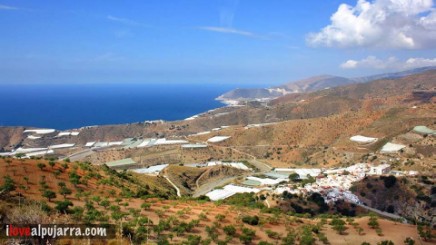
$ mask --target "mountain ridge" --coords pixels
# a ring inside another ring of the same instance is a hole
[[[381,79],[388,79],[399,78],[415,74],[422,72],[436,69],[436,66],[429,66],[427,67],[423,67],[397,72],[389,73],[385,73],[367,76],[351,78],[341,77],[343,76],[325,75],[318,75],[295,81],[288,82],[281,85],[268,88],[239,89],[235,89],[225,93],[216,98],[218,100],[224,103],[233,105],[241,102],[254,101],[267,101],[278,98],[285,95],[296,93],[305,93],[317,91],[350,84],[363,83]]]

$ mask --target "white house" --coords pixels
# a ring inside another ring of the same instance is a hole
[[[371,165],[369,174],[372,175],[381,175],[386,174],[390,172],[391,168],[389,164],[382,164],[377,166],[372,166]]]

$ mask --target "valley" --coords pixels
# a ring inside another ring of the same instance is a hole
[[[436,122],[436,70],[424,70],[409,74],[359,82],[335,81],[336,85],[327,89],[315,83],[311,89],[286,94],[260,101],[256,99],[206,112],[180,121],[148,121],[119,125],[105,125],[66,130],[42,129],[27,127],[0,127],[0,183],[2,187],[1,217],[5,223],[15,218],[5,210],[20,209],[17,204],[25,206],[24,212],[37,212],[44,221],[82,222],[119,224],[122,228],[114,241],[100,241],[104,244],[128,244],[128,236],[138,244],[146,242],[158,243],[211,244],[359,244],[366,241],[376,245],[386,239],[401,245],[408,237],[422,244],[431,244],[436,224],[435,214]],[[152,224],[152,231],[145,230],[145,222]],[[377,225],[369,226],[371,220],[377,220]]]

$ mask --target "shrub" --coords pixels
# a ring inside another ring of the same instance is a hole
[[[293,245],[295,244],[296,236],[293,232],[289,232],[286,237],[285,236],[282,240],[282,244],[285,245]]]
[[[37,166],[42,172],[46,166],[44,163],[37,163]]]
[[[372,215],[369,219],[368,224],[372,229],[375,229],[379,227],[379,224],[376,216]]]
[[[327,238],[325,234],[320,232],[319,234],[318,232],[318,236],[319,240],[323,242],[323,244],[329,244],[328,238]]]
[[[110,206],[110,201],[107,199],[102,200],[99,204],[101,206],[105,208],[105,209]]]
[[[216,220],[220,222],[224,220],[225,216],[222,214],[217,214],[215,217]]]
[[[338,234],[343,234],[343,233],[346,229],[345,225],[345,221],[341,220],[343,219],[334,218],[330,223],[330,224],[333,228],[334,230],[338,232]]]
[[[259,224],[259,217],[255,215],[256,216],[244,216],[242,219],[243,222],[247,224],[252,225],[254,226]]]
[[[12,178],[8,175],[7,175],[3,177],[4,181],[2,186],[0,186],[0,190],[1,190],[7,193],[11,192],[15,190],[16,190],[16,186]]]
[[[415,243],[414,239],[410,237],[408,237],[404,240],[404,244],[409,245],[414,245]]]
[[[268,230],[265,231],[265,232],[268,236],[269,238],[276,239],[280,239],[280,234],[274,231]]]
[[[379,236],[383,236],[383,233],[381,228],[379,227],[377,227],[376,230],[377,235]]]
[[[215,226],[206,226],[205,229],[208,235],[208,237],[210,237],[214,242],[218,237],[218,235],[217,230]]]
[[[386,188],[390,188],[394,186],[395,185],[397,180],[395,176],[391,175],[390,176],[384,177],[383,178],[384,184]]]
[[[303,245],[313,245],[315,242],[315,240],[312,234],[312,233],[311,229],[307,226],[305,227],[304,228],[302,234],[300,238],[300,244]]]
[[[390,240],[384,240],[378,243],[376,244],[379,245],[394,245],[394,243]]]
[[[273,245],[273,244],[265,241],[261,241],[257,244],[260,245]]]
[[[201,240],[201,236],[195,235],[190,234],[188,237],[187,242],[188,245],[196,245],[200,244]]]
[[[228,236],[234,236],[236,233],[236,228],[234,226],[230,225],[226,226],[224,226],[223,229],[224,233]]]
[[[71,172],[69,175],[69,179],[71,183],[75,186],[78,186],[76,185],[80,184],[80,182],[81,176],[80,176],[75,172]]]
[[[432,237],[432,232],[431,228],[427,226],[427,227],[422,226],[424,225],[419,224],[417,227],[418,232],[419,236],[425,240],[426,241],[430,240]]]
[[[239,240],[244,244],[250,244],[252,240],[253,240],[255,235],[255,231],[248,228],[243,228],[242,230],[242,234],[240,235]]]
[[[62,213],[67,214],[69,211],[69,207],[74,205],[73,204],[72,202],[68,200],[66,200],[62,201],[56,202],[56,207],[55,205],[56,210],[57,210]]]

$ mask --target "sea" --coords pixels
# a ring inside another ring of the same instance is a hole
[[[142,84],[96,84],[0,84],[0,126],[22,126],[44,128],[52,128],[60,130],[79,128],[85,126],[132,123],[150,120],[181,120],[209,110],[225,106],[225,105],[214,99],[224,93],[237,87],[254,87],[247,84],[184,84],[176,83],[156,84],[152,83]]]

